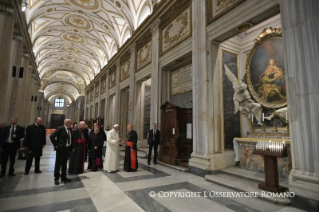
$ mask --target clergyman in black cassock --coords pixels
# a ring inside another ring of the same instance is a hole
[[[71,174],[80,174],[84,172],[84,162],[86,161],[86,157],[88,138],[88,130],[86,127],[86,123],[83,121],[79,123],[79,128],[73,131],[73,144],[74,152],[71,152],[70,155],[69,168],[68,173]]]
[[[132,171],[136,171],[138,167],[137,152],[137,143],[138,137],[137,133],[133,130],[133,125],[131,124],[130,123],[127,127],[127,132],[128,130],[126,145],[125,150],[124,169],[124,170],[128,172]]]
[[[93,170],[91,171],[96,171],[99,169],[103,169],[102,152],[102,150],[104,142],[104,136],[99,129],[100,128],[95,128],[94,131],[94,133],[89,136],[88,146],[90,152],[88,168],[89,169]]]
[[[51,134],[50,138],[52,143],[53,143],[56,153],[55,169],[54,170],[55,185],[59,185],[59,180],[61,176],[61,181],[71,181],[66,176],[67,161],[69,156],[70,152],[73,149],[72,144],[72,129],[70,128],[72,123],[70,119],[65,119],[64,121],[64,125],[57,128],[54,133]],[[60,168],[61,170],[61,175],[60,172]]]
[[[148,142],[149,148],[148,161],[148,165],[150,165],[151,157],[152,153],[152,149],[154,146],[154,157],[153,161],[155,166],[157,163],[157,152],[158,146],[160,143],[160,132],[161,131],[157,130],[157,126],[155,122],[153,125],[153,130],[152,128],[149,132]]]
[[[31,125],[28,126],[26,132],[26,136],[24,140],[24,144],[25,148],[31,150],[32,152],[31,156],[32,156],[31,160],[26,160],[25,172],[24,175],[28,174],[32,165],[33,159],[34,157],[35,161],[35,173],[41,173],[40,168],[40,158],[42,155],[42,151],[44,147],[46,144],[46,130],[45,126],[42,125],[42,120],[39,116],[35,121],[35,123]]]

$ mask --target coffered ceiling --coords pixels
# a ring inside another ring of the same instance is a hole
[[[111,58],[125,42],[148,15],[152,13],[154,4],[158,3],[161,0],[27,0],[28,8],[25,13],[28,26],[28,30],[33,44],[33,49],[38,67],[38,71],[42,82],[42,89],[47,100],[51,99],[55,96],[64,97],[70,102],[76,101],[77,97],[84,94],[84,89],[108,62]]]

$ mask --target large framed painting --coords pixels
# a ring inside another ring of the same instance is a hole
[[[287,105],[287,99],[285,75],[284,63],[283,42],[281,33],[281,29],[275,28],[267,28],[269,29],[264,29],[262,33],[258,36],[253,47],[247,57],[246,70],[247,68],[246,77],[246,81],[250,92],[253,98],[264,107],[270,109],[275,109],[283,107]]]

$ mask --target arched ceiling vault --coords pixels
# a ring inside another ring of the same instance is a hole
[[[132,33],[147,16],[152,13],[154,4],[161,0],[27,0],[28,8],[26,15],[28,29],[33,45],[33,50],[35,54],[42,85],[41,89],[44,90],[44,94],[46,99],[58,96],[63,96],[71,102],[76,100],[79,95],[84,95],[84,89],[94,78],[123,44],[130,37]]]

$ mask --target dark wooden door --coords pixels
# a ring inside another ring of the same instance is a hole
[[[50,127],[51,129],[55,129],[59,126],[62,126],[64,123],[65,115],[63,114],[51,114],[51,120]]]

